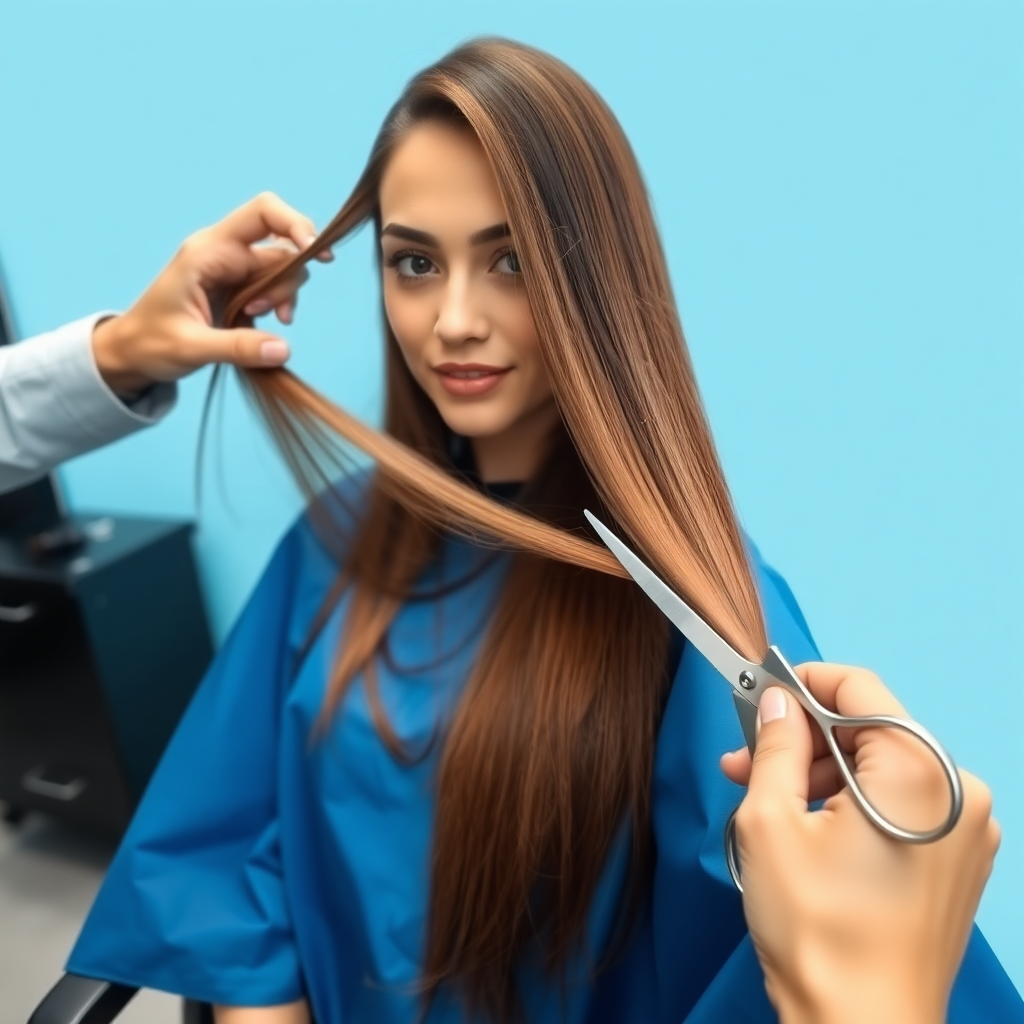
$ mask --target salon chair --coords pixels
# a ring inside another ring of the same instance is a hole
[[[28,1024],[110,1024],[139,990],[132,987],[66,973],[46,996],[33,1013]],[[207,1004],[185,1001],[183,1008],[183,1024],[213,1024],[212,1008]]]

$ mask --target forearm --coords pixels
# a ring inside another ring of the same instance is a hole
[[[216,1024],[310,1024],[310,1015],[307,1001],[303,999],[289,1004],[269,1007],[257,1007],[251,1008],[218,1006],[214,1007],[214,1017]]]
[[[101,377],[93,360],[91,338],[95,316],[66,325],[55,331],[0,350],[0,492],[28,483],[63,461],[120,438],[157,420],[174,404],[174,385],[161,385],[138,405],[129,407],[115,396]]]

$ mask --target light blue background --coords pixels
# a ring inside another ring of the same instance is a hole
[[[1024,579],[1024,301],[1024,5],[1018,2],[638,3],[433,3],[105,2],[0,0],[0,252],[20,333],[27,336],[97,309],[127,307],[186,235],[264,189],[272,189],[325,224],[352,187],[380,120],[408,77],[459,41],[482,32],[510,35],[553,51],[586,76],[618,112],[647,175],[701,386],[743,521],[768,558],[787,575],[827,658],[871,666],[994,792],[1005,840],[979,920],[1018,987],[1024,989],[1024,805],[1020,784]],[[232,391],[215,435],[200,515],[199,555],[218,637],[227,629],[299,502],[258,425]],[[290,337],[298,371],[352,411],[373,418],[379,398],[379,333],[369,239],[364,233],[313,276]],[[179,409],[168,424],[68,465],[62,478],[74,508],[194,516],[192,477],[205,374],[185,383]]]

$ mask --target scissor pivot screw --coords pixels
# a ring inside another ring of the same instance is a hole
[[[739,677],[739,683],[744,689],[751,690],[756,687],[756,681],[754,675],[748,671],[743,671]]]

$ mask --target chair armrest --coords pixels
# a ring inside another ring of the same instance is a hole
[[[137,988],[66,973],[50,991],[33,1013],[27,1024],[110,1024],[137,992]]]

